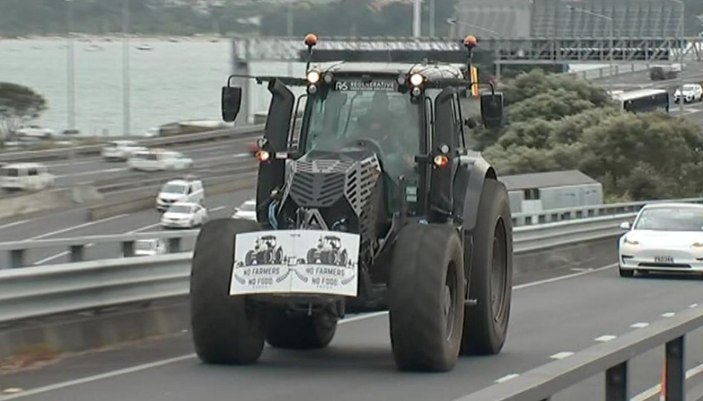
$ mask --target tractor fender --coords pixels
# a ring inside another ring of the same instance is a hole
[[[455,188],[454,195],[454,215],[460,218],[464,249],[465,282],[466,280],[467,296],[471,275],[471,256],[473,253],[473,232],[476,227],[478,216],[479,205],[484,184],[487,179],[497,180],[497,175],[495,170],[479,153],[460,156],[460,165],[456,175],[454,184]]]

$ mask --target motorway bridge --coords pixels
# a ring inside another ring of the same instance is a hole
[[[401,374],[394,369],[389,340],[387,314],[382,311],[349,316],[341,324],[329,349],[310,352],[281,351],[267,348],[259,364],[246,367],[216,367],[203,365],[194,357],[186,320],[177,322],[183,328],[154,339],[139,338],[131,343],[41,362],[41,351],[34,355],[39,362],[21,370],[22,360],[0,366],[0,400],[223,400],[355,400],[468,400],[492,386],[508,386],[530,376],[530,370],[597,354],[594,349],[627,340],[640,333],[703,311],[700,277],[651,276],[634,279],[620,279],[614,266],[614,242],[607,241],[596,248],[579,250],[578,257],[559,269],[531,269],[515,277],[509,338],[502,353],[492,357],[463,357],[453,372],[436,375]],[[153,210],[139,210],[91,220],[87,218],[85,206],[79,205],[62,211],[38,213],[0,220],[0,242],[159,232],[157,212]],[[62,327],[70,327],[78,321],[99,322],[80,326],[71,334],[77,341],[95,336],[102,338],[111,330],[140,333],[150,325],[130,315],[130,310],[117,308],[95,315],[79,313],[14,324],[3,323],[2,338],[27,332],[27,326],[42,326],[59,338]],[[96,182],[117,183],[123,181],[142,190],[153,184],[142,175],[126,170],[122,164],[105,162],[96,156],[80,156],[73,160],[47,161],[51,169],[59,174],[59,186],[65,187]],[[246,152],[253,135],[244,135],[216,141],[173,146],[194,158],[202,176],[225,174],[233,169],[253,169],[253,161]],[[664,357],[662,348],[636,356],[629,367],[629,392],[637,400],[658,400]],[[684,365],[689,380],[686,386],[695,393],[703,383],[703,335],[699,329],[687,335]],[[552,400],[602,400],[605,389],[602,371],[593,371],[591,377],[552,398]],[[233,207],[252,196],[252,190],[244,188],[206,197],[206,204],[213,218],[231,216]],[[27,272],[45,265],[63,268],[70,257],[64,248],[31,250],[26,256]],[[651,82],[645,71],[615,76],[614,81],[619,88],[674,87],[676,82]],[[117,248],[97,243],[86,251],[87,261],[118,257]],[[186,314],[181,300],[152,304],[150,308]],[[694,64],[684,74],[685,80],[703,80],[703,70]],[[686,106],[687,114],[703,123],[703,106]],[[531,261],[547,260],[552,251],[533,254]],[[10,299],[8,293],[0,293],[0,309]],[[3,253],[0,262],[4,267],[11,263]],[[97,285],[108,278],[97,276]],[[605,86],[607,79],[596,79]]]

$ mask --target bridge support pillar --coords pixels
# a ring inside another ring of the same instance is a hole
[[[606,393],[606,401],[625,401],[629,400],[628,395],[628,366],[627,361],[612,367],[606,371],[606,385],[605,389]]]
[[[684,391],[685,379],[684,352],[684,337],[682,336],[666,343],[665,382],[665,401],[685,401]]]

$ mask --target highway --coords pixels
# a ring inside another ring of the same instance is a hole
[[[188,332],[165,339],[143,342],[116,349],[68,357],[42,368],[0,376],[2,388],[19,388],[25,391],[0,400],[13,399],[66,401],[88,400],[115,401],[129,399],[163,401],[219,401],[224,399],[274,401],[284,398],[292,401],[317,400],[357,401],[361,400],[450,401],[495,383],[507,381],[523,372],[632,331],[675,313],[703,304],[699,278],[650,277],[630,279],[620,278],[612,266],[567,276],[534,282],[515,283],[508,340],[502,353],[493,357],[463,357],[452,372],[440,374],[401,373],[395,369],[391,354],[387,315],[383,312],[352,317],[341,324],[330,348],[316,351],[283,351],[267,348],[258,364],[250,366],[205,366],[194,357]],[[660,382],[662,350],[635,358],[637,364],[631,366],[631,394],[641,393]],[[574,387],[553,399],[586,400],[602,399],[602,381],[600,376]],[[693,368],[703,361],[703,337],[697,332],[688,340],[687,368]]]
[[[60,188],[78,185],[90,185],[97,181],[105,181],[128,177],[148,176],[150,173],[131,171],[125,162],[108,162],[97,156],[90,157],[78,157],[73,160],[61,160],[44,162],[50,172],[56,176],[55,188]],[[216,166],[226,162],[231,162],[233,158],[244,158],[248,156],[248,145],[256,138],[251,136],[244,136],[239,138],[179,146],[169,147],[180,152],[193,159],[194,163],[193,169],[201,169]],[[187,174],[188,170],[172,172],[172,174]]]
[[[88,221],[85,209],[78,208],[54,213],[43,214],[37,217],[22,219],[9,219],[0,221],[0,242],[38,239],[67,238],[96,235],[124,234],[150,232],[164,230],[159,224],[160,213],[154,209],[125,214],[94,221]],[[226,194],[206,196],[204,204],[208,209],[209,218],[213,219],[231,216],[234,208],[254,195],[253,190],[244,190]],[[28,265],[40,265],[64,263],[69,261],[66,249],[58,248],[56,249],[38,249],[29,251],[24,262]],[[119,245],[99,244],[87,249],[85,255],[86,260],[103,259],[121,256]],[[7,252],[3,252],[0,256],[0,268],[9,266],[9,256]],[[192,247],[192,243],[186,243],[182,245]]]

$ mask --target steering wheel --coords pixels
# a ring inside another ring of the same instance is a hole
[[[369,138],[361,138],[359,139],[355,139],[347,143],[344,147],[358,147],[371,149],[373,151],[378,155],[379,159],[383,159],[385,153],[380,145],[376,140]]]

